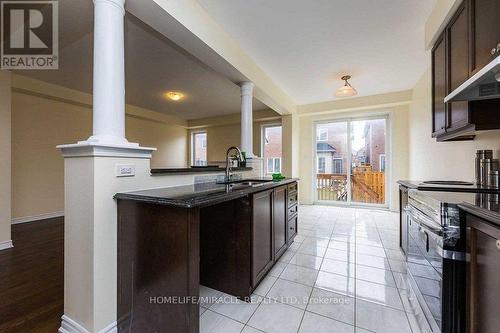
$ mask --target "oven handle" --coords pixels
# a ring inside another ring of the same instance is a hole
[[[427,247],[428,247],[429,239],[430,238],[434,239],[439,244],[441,241],[442,243],[442,236],[438,233],[435,232],[423,224],[422,224],[417,221],[416,222],[419,227],[419,231],[424,234],[426,235],[427,241]],[[427,249],[428,252],[428,248]]]
[[[429,239],[435,239],[437,246],[436,251],[442,258],[457,261],[466,261],[466,254],[463,252],[443,249],[443,232],[434,228],[429,227],[428,224],[423,222],[425,218],[422,216],[416,216],[411,210],[405,208],[405,212],[406,212],[410,222],[415,222],[418,226],[418,231],[426,235],[426,251],[429,252]]]
[[[466,261],[466,252],[455,251],[447,249],[443,249],[443,237],[447,237],[445,236],[443,231],[429,226],[432,221],[419,212],[414,212],[415,208],[407,206],[404,210],[410,224],[414,222],[418,225],[419,232],[425,233],[426,237],[426,251],[429,251],[429,239],[435,239],[437,244],[435,251],[438,255],[445,259],[456,261]],[[429,222],[425,223],[426,219]]]
[[[436,224],[433,222],[427,217],[424,214],[415,212],[415,208],[407,207],[404,210],[407,215],[410,219],[410,221],[414,221],[416,223],[420,226],[426,229],[431,233],[436,235],[439,237],[443,236],[442,235],[442,230],[434,227],[431,225]]]

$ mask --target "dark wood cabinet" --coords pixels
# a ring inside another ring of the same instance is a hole
[[[433,103],[432,107],[433,117],[433,136],[436,137],[445,132],[446,128],[447,107],[443,100],[446,96],[446,51],[445,36],[442,35],[435,45],[432,51],[432,99]]]
[[[274,242],[274,250],[275,260],[277,260],[285,251],[287,247],[287,240],[286,236],[287,232],[287,212],[288,208],[287,201],[287,186],[283,186],[275,189],[273,195],[273,212],[274,220],[273,224]]]
[[[298,219],[297,215],[293,215],[295,216],[290,217],[288,221],[287,229],[287,233],[288,243],[292,243],[294,238],[297,234],[298,229]]]
[[[446,39],[448,63],[447,74],[448,72],[446,95],[447,95],[457,88],[468,79],[469,75],[469,20],[466,2],[464,2],[458,9],[451,21],[446,32]],[[447,108],[446,131],[451,132],[456,131],[470,124],[469,102],[456,102],[448,103]]]
[[[468,214],[466,218],[467,230],[467,252],[469,256],[469,261],[467,265],[467,294],[468,332],[473,333],[493,333],[499,331],[500,323],[500,317],[498,313],[500,306],[500,228],[491,224],[484,220]]]
[[[468,79],[469,75],[469,22],[468,7],[465,1],[458,9],[432,50],[432,82],[433,104],[432,108],[433,112],[433,137],[437,137],[438,140],[447,139],[455,133],[467,128],[471,125],[470,107],[469,102],[460,102],[444,103],[444,98]]]
[[[287,231],[293,220],[296,233],[297,213],[297,182],[285,183],[277,183],[258,192],[252,192],[236,198],[232,197],[233,193],[226,193],[231,196],[226,200],[184,207],[162,201],[164,197],[159,198],[152,194],[145,201],[143,196],[132,198],[125,195],[117,198],[118,215],[117,232],[118,249],[117,266],[117,332],[168,332],[191,333],[199,332],[199,303],[195,301],[200,294],[199,289],[200,284],[237,297],[247,301],[261,281],[288,247],[295,234]],[[172,297],[173,302],[166,301],[166,297]],[[292,193],[292,199],[287,193]]]
[[[297,233],[298,229],[298,203],[297,205],[298,199],[298,183],[293,183],[288,186],[288,202],[287,225],[287,243],[290,244],[292,243]]]
[[[252,286],[256,286],[272,266],[274,257],[273,240],[273,190],[269,190],[254,194],[252,200],[253,219],[252,228]]]
[[[470,31],[472,36],[470,46],[471,44],[470,75],[474,74],[490,62],[496,57],[500,55],[500,1],[496,0],[470,0],[469,4],[471,21],[471,26]]]
[[[500,106],[500,100],[461,101],[444,103],[445,97],[451,93],[492,60],[500,54],[500,0],[464,0],[449,21],[441,35],[436,41],[432,50],[432,115],[433,121],[432,136],[439,141],[464,140],[474,139],[476,130],[500,129],[500,118],[496,111]]]
[[[254,290],[259,283],[273,265],[286,250],[292,241],[297,232],[297,214],[298,210],[297,201],[297,183],[295,182],[288,185],[278,187],[272,190],[265,191],[256,193],[251,195],[252,209],[252,287]]]

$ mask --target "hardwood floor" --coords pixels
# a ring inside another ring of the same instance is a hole
[[[63,255],[64,247],[64,218],[55,218],[46,220],[14,225],[12,227],[12,236],[14,248],[0,251],[0,333],[34,333],[57,332],[60,325],[60,319],[63,313],[64,285],[64,259]]]

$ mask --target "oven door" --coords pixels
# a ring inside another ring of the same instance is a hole
[[[416,302],[418,306],[418,311],[421,315],[417,317],[423,332],[441,332],[442,308],[442,227],[413,207],[409,206],[407,211],[408,221],[408,244],[407,265],[410,294]]]
[[[401,247],[404,253],[405,260],[408,252],[408,228],[410,224],[409,219],[410,219],[408,209],[408,207],[404,207],[403,210],[401,228]]]

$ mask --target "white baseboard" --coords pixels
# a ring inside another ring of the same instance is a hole
[[[90,333],[85,328],[78,323],[67,316],[64,314],[61,318],[61,325],[58,331],[60,333]]]
[[[0,242],[0,251],[3,250],[8,249],[13,247],[13,245],[12,240],[6,240],[8,241],[4,241]]]
[[[91,333],[87,330],[81,325],[72,319],[65,315],[64,314],[61,318],[61,325],[58,331],[60,333]],[[116,333],[117,331],[117,327],[116,322],[114,322],[109,325],[98,332],[96,333]]]
[[[60,217],[64,216],[64,211],[56,211],[58,212],[47,213],[30,216],[16,218],[12,219],[11,223],[13,224],[26,223],[36,221],[53,218]]]

